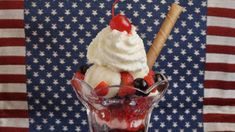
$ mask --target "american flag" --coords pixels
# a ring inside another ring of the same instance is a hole
[[[25,58],[25,44],[24,21],[24,12],[23,14],[24,6],[24,1],[1,1],[0,2],[0,132],[24,132],[28,131],[29,123],[27,96],[26,87],[26,72],[25,65],[26,67]]]
[[[111,17],[111,7],[113,0],[4,0],[0,0],[0,132],[24,132],[28,131],[37,132],[84,132],[88,131],[88,123],[85,109],[78,100],[70,85],[70,80],[73,74],[78,68],[78,66],[86,63],[86,47],[100,30],[107,26]],[[147,50],[152,42],[172,3],[177,3],[184,7],[184,11],[177,22],[163,50],[154,67],[154,69],[168,76],[170,82],[170,86],[165,96],[156,107],[152,115],[149,128],[149,132],[194,131],[235,131],[235,90],[235,47],[235,0],[148,0],[144,1],[138,0],[123,0],[118,5],[116,12],[121,12],[127,16],[138,29],[138,33],[144,41]]]
[[[204,126],[205,130],[210,131],[235,131],[235,96],[235,55],[235,18],[235,1],[233,0],[224,1],[216,0],[209,0],[208,3],[207,31],[206,63],[205,78],[204,87],[205,85],[204,94]]]

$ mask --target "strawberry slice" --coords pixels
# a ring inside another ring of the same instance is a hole
[[[126,72],[122,72],[120,73],[121,75],[121,84],[122,86],[119,90],[118,96],[123,97],[125,96],[134,94],[134,93],[137,91],[133,88],[130,87],[134,85],[133,84],[134,79],[132,75],[130,73]]]
[[[147,82],[149,86],[152,86],[155,82],[155,78],[154,80],[155,74],[156,73],[152,70],[150,70],[147,76],[144,78],[146,82]],[[158,87],[155,88],[150,92],[155,93],[157,89],[157,88]]]
[[[120,73],[121,75],[121,85],[131,85],[132,86],[134,79],[132,75],[130,73],[126,72],[122,72]]]
[[[148,75],[144,77],[144,80],[147,82],[148,86],[151,86],[155,83],[154,80],[153,76],[152,76],[150,72]]]
[[[156,73],[152,70],[150,70],[148,74],[149,75],[154,76],[155,74]]]
[[[75,78],[77,78],[81,80],[84,80],[85,76],[80,72],[76,72],[75,74]]]
[[[96,86],[94,90],[95,90],[95,93],[99,96],[106,96],[107,95],[109,90],[108,91],[108,87],[109,85],[104,81],[101,82]]]
[[[136,90],[134,88],[126,86],[124,86],[120,88],[118,94],[119,97],[123,97],[128,95],[132,95],[135,94]]]

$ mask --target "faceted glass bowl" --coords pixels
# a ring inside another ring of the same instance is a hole
[[[127,95],[129,96],[121,97],[117,96],[109,98],[101,96],[98,96],[92,87],[84,81],[79,79],[74,76],[71,82],[74,90],[78,98],[87,109],[87,113],[89,125],[90,132],[147,132],[151,114],[154,107],[159,102],[161,98],[167,90],[169,84],[167,78],[163,75],[157,72],[163,79],[157,82],[156,82],[150,87],[149,87],[147,91],[142,91],[137,88],[129,86],[124,86],[130,88],[128,89],[132,89],[141,94],[147,96]],[[109,90],[114,90],[118,91],[121,86],[108,86]]]

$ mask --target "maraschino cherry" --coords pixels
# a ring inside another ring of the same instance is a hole
[[[120,0],[115,0],[114,4],[113,2],[112,11],[112,18],[109,25],[110,25],[110,26],[112,30],[115,29],[121,32],[125,31],[130,34],[131,33],[131,29],[132,27],[130,22],[126,16],[119,14],[115,16],[114,9],[115,11],[115,6],[119,1]]]

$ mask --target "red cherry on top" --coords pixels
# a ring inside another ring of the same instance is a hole
[[[131,24],[128,19],[124,16],[120,14],[115,16],[114,16],[110,22],[110,24],[109,24],[112,30],[115,29],[121,32],[126,31],[127,33],[131,33]]]
[[[109,25],[110,25],[110,26],[112,30],[115,29],[121,32],[125,31],[130,34],[131,33],[131,29],[132,27],[130,22],[126,16],[119,14],[115,16],[114,12],[115,6],[119,1],[120,0],[116,0],[113,5],[112,8],[112,18]]]

